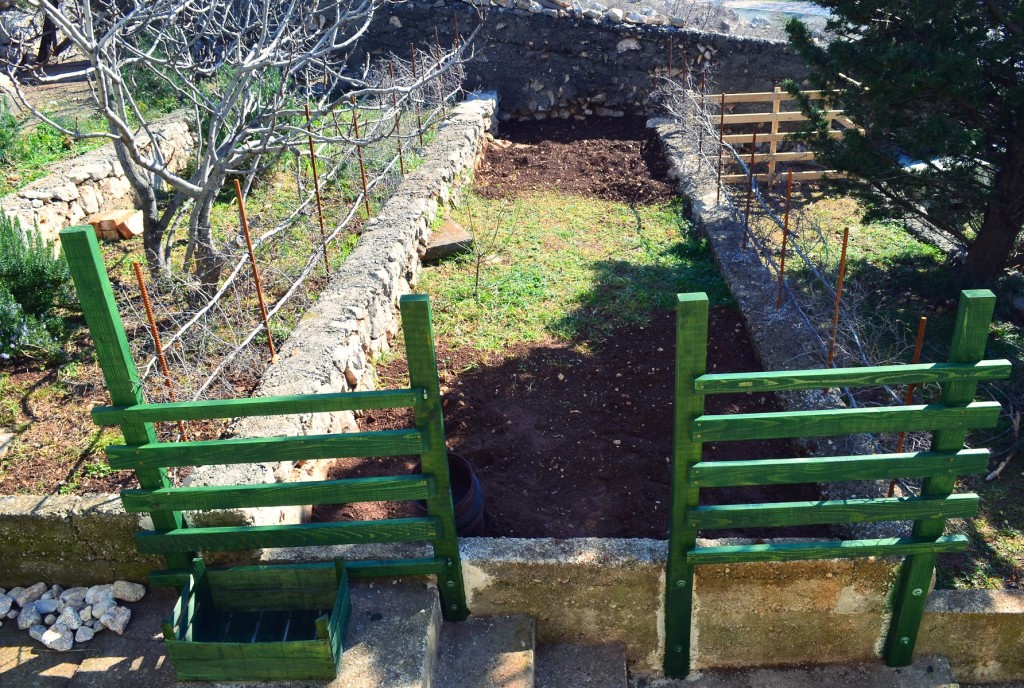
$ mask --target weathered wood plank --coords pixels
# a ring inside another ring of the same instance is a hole
[[[779,101],[790,101],[796,99],[786,91],[779,92],[760,92],[717,94],[707,96],[708,99],[716,103],[722,102],[723,95],[725,104],[766,102]],[[802,91],[805,96],[812,100],[820,99],[822,92],[818,90]]]
[[[336,676],[336,666],[329,639],[317,640],[251,643],[201,642],[168,641],[167,646],[168,656],[175,667],[178,680],[188,681],[291,680],[331,679]]]
[[[841,179],[845,177],[845,174],[834,170],[822,170],[820,171],[805,171],[793,172],[793,181],[814,181],[826,178],[833,179]],[[724,174],[721,178],[722,183],[733,184],[745,182],[749,180],[749,175],[745,174]],[[767,173],[758,173],[753,175],[756,181],[761,182],[766,182],[772,180],[773,176]]]
[[[199,510],[245,508],[293,505],[334,504],[379,501],[426,499],[431,494],[432,478],[420,475],[404,475],[307,482],[184,488],[164,488],[157,490],[122,490],[121,497],[125,510],[130,513],[170,510]]]
[[[969,518],[976,513],[979,500],[977,494],[957,494],[946,497],[919,497],[833,500],[730,505],[701,506],[689,510],[690,517],[699,529],[710,529],[795,526],[825,524],[907,520],[930,517],[953,518]]]
[[[973,402],[960,407],[939,404],[865,408],[702,416],[693,420],[691,436],[704,442],[840,435],[868,432],[876,433],[936,430],[946,428],[967,429],[993,427],[998,421],[1000,406],[997,402]]]
[[[697,378],[694,383],[694,390],[707,394],[747,392],[784,391],[808,389],[937,383],[964,380],[1000,380],[1009,378],[1012,367],[1008,359],[979,361],[975,363],[935,363],[866,367],[746,373],[709,374]]]
[[[702,488],[807,483],[853,480],[871,480],[970,474],[982,472],[986,469],[990,455],[989,450],[977,449],[958,452],[926,452],[818,458],[799,458],[705,462],[696,463],[691,469],[691,483]]]
[[[724,126],[732,126],[742,124],[755,124],[775,122],[797,122],[806,121],[806,116],[800,111],[785,111],[776,113],[769,112],[753,113],[736,113],[726,114],[721,119]],[[822,113],[829,118],[835,118],[843,115],[843,110],[829,110]]]
[[[757,133],[757,143],[765,143],[787,141],[797,141],[802,140],[798,132],[782,132],[777,134]],[[722,137],[723,142],[731,145],[742,144],[749,144],[754,142],[754,134],[727,134]],[[833,130],[828,133],[831,138],[842,138],[844,133],[838,130]]]
[[[141,531],[135,535],[139,552],[151,554],[186,551],[222,551],[286,547],[431,540],[437,536],[436,518],[415,518],[335,523],[312,523],[266,526],[237,526],[181,529],[169,532]]]
[[[111,426],[129,422],[163,422],[293,414],[411,407],[422,395],[423,391],[418,389],[399,389],[374,391],[219,400],[164,403],[160,404],[140,404],[128,406],[100,406],[92,409],[92,420],[99,425]]]
[[[125,446],[114,445],[107,448],[108,461],[112,468],[121,469],[218,465],[280,461],[293,461],[332,458],[387,456],[418,454],[423,451],[422,434],[416,430],[390,430],[386,431],[262,438],[249,438]]]
[[[863,557],[876,556],[900,556],[925,552],[951,552],[965,550],[968,541],[965,535],[953,535],[932,539],[908,538],[894,538],[798,543],[783,543],[706,547],[695,548],[688,555],[688,561],[692,564],[713,564]]]

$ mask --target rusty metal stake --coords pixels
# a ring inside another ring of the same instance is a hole
[[[145,281],[141,267],[137,261],[132,263],[139,287],[145,311],[148,319],[150,331],[153,338],[158,361],[164,378],[165,385],[168,390],[168,395],[172,402],[177,401],[169,369],[167,364]],[[188,438],[183,421],[179,420],[177,424],[181,439],[187,442]]]
[[[920,362],[927,319],[923,315],[919,320],[919,324],[916,339],[912,363],[916,364]],[[917,385],[915,384],[909,384],[905,395],[904,404],[909,406],[913,401],[913,395]],[[904,448],[904,444],[906,432],[904,431],[899,433],[896,449],[896,453],[902,453]],[[895,488],[898,481],[894,478],[890,483],[888,491],[888,497],[893,497],[895,492]]]
[[[320,232],[324,257],[325,270],[327,275],[331,273],[327,248],[327,240],[322,205],[322,200],[318,175],[317,162],[311,124],[311,117],[308,102],[305,106],[305,111],[307,122],[308,139],[315,193],[316,198]]]
[[[457,14],[453,14],[454,24],[454,47],[457,52],[460,46],[460,38],[458,17]]]
[[[423,129],[420,105],[418,99],[417,101],[410,90],[410,98],[413,99],[415,106],[417,121],[417,128],[420,148],[423,146]],[[410,43],[411,60],[413,81],[416,82],[417,78],[417,67],[415,47],[414,44]]]
[[[672,79],[673,63],[674,41],[674,36],[670,36],[668,58],[668,78],[670,82]]]
[[[400,168],[402,176],[406,174],[400,128],[400,121],[401,113],[398,107],[397,95],[394,91],[392,94],[393,106],[396,110],[395,117],[395,131],[397,143],[398,153],[400,161]],[[389,68],[393,89],[397,87],[393,62],[389,61]]]
[[[753,172],[754,158],[756,151],[756,139],[757,135],[755,131],[752,138],[752,147],[750,163],[748,169],[748,192],[746,201],[745,220],[741,248],[745,249],[747,245],[747,238],[749,230],[754,180]]]
[[[447,115],[446,108],[446,96],[443,92],[443,87],[439,78],[438,81],[438,91],[442,112],[442,118],[446,119]],[[437,54],[437,61],[439,67],[441,63],[441,54],[442,56],[439,40],[439,34],[438,29],[435,25],[434,34],[435,32],[435,47]]]
[[[849,233],[849,225],[844,228],[843,238],[836,292],[832,327],[826,367],[831,368],[833,363],[838,326],[842,293],[845,274]]]
[[[792,170],[789,170],[787,178],[786,197],[783,230],[780,259],[778,296],[777,294],[776,308],[781,307],[783,294],[786,251],[789,229],[789,223],[791,204],[792,180]]]
[[[364,200],[367,217],[368,220],[371,214],[367,183],[365,168],[361,145],[356,144],[358,158],[360,169]],[[352,106],[352,122],[356,139],[360,138],[357,116],[357,110],[355,98],[353,94],[350,98],[350,102]]]
[[[722,176],[724,147],[724,116],[725,94],[721,93],[720,117],[718,158],[717,173],[716,206],[720,203],[722,184],[721,178]]]
[[[278,358],[273,341],[261,282],[252,244],[249,226],[246,213],[244,200],[239,182],[236,178],[234,184],[239,205],[241,223],[253,272],[259,306],[264,326],[266,330],[268,344],[271,356],[271,363],[276,363]]]
[[[706,72],[702,72],[701,77],[701,82],[700,119],[698,150],[699,154],[703,155],[703,144],[704,132],[703,125],[706,113]]]

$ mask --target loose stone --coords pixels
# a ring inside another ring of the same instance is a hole
[[[49,614],[44,617],[43,622],[46,626],[51,626],[55,624],[57,620],[57,616],[53,614]]]
[[[29,630],[29,634],[34,640],[41,641],[43,634],[47,632],[48,628],[42,624],[38,624],[32,626]]]
[[[70,629],[60,624],[56,624],[43,634],[40,640],[44,646],[52,650],[63,652],[70,650],[74,642],[74,636]]]
[[[59,600],[51,598],[41,598],[35,602],[35,607],[38,612],[43,615],[53,614],[58,611],[59,604]]]
[[[92,612],[92,606],[87,606],[78,612],[80,618],[82,622],[87,622],[93,619]]]
[[[120,580],[113,584],[112,592],[115,599],[132,603],[140,601],[146,595],[146,589],[143,585],[126,581]]]
[[[19,607],[23,608],[27,605],[34,602],[40,598],[48,589],[45,583],[39,582],[27,588],[22,589],[18,595],[13,595],[15,602]]]
[[[90,627],[83,625],[77,629],[74,638],[75,642],[82,643],[92,640],[96,632]]]
[[[73,587],[62,592],[59,597],[61,602],[68,606],[80,608],[86,604],[85,598],[89,588],[83,587]]]
[[[19,613],[17,610],[12,610],[7,613],[6,618],[9,619],[14,619],[18,617]]]
[[[113,593],[113,585],[111,584],[91,586],[86,592],[84,600],[86,604],[93,605],[100,599],[104,597],[112,597]]]
[[[100,624],[120,635],[123,633],[131,617],[131,610],[125,607],[115,606],[100,617]]]
[[[97,618],[101,617],[109,610],[117,606],[117,604],[113,598],[108,596],[98,599],[92,606],[92,615]]]
[[[35,625],[42,623],[42,616],[35,609],[34,603],[32,603],[23,608],[17,616],[19,630],[26,630]]]
[[[11,597],[4,594],[0,594],[0,616],[5,615],[10,611],[14,601]]]
[[[82,624],[82,621],[78,613],[73,608],[65,608],[61,613],[57,619],[57,623],[60,623],[72,630],[76,630],[80,628]]]

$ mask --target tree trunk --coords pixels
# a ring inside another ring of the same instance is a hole
[[[156,279],[167,274],[171,269],[162,248],[163,240],[170,218],[160,213],[155,186],[150,176],[132,161],[124,145],[115,140],[114,146],[116,155],[127,178],[137,196],[143,215],[143,243],[147,261],[151,275]]]
[[[983,223],[968,251],[965,268],[971,277],[982,282],[986,282],[998,276],[1002,271],[1010,257],[1017,238],[1024,226],[1024,116],[1018,115],[1014,130],[1009,138],[1004,163],[996,174],[993,186],[995,197],[987,206]]]
[[[195,263],[194,275],[199,281],[204,293],[214,294],[225,263],[224,255],[215,247],[210,224],[210,217],[212,206],[216,199],[216,191],[221,185],[209,185],[215,191],[209,191],[197,200],[190,219],[191,238]]]

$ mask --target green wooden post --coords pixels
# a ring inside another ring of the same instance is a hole
[[[414,407],[415,426],[424,436],[424,450],[421,456],[423,474],[434,479],[436,487],[434,495],[427,500],[428,514],[439,519],[439,534],[434,543],[434,555],[445,560],[445,565],[437,579],[445,618],[452,621],[461,620],[468,616],[452,500],[437,367],[433,338],[429,299],[424,295],[406,295],[399,300],[406,347],[411,387],[424,389],[424,398],[417,401]]]
[[[885,647],[885,661],[890,666],[908,666],[911,662],[936,559],[936,553],[910,555],[903,564],[894,600],[894,612]],[[976,362],[983,358],[995,302],[995,295],[987,290],[964,290],[961,294],[955,328],[949,354],[949,362]],[[973,400],[977,386],[976,379],[946,383],[942,387],[942,404],[967,404]],[[967,430],[957,428],[941,430],[934,432],[931,450],[940,452],[961,450]],[[921,496],[947,497],[953,492],[956,477],[934,476],[924,479]],[[945,517],[934,517],[915,521],[913,532],[914,537],[937,538],[943,534]]]
[[[695,391],[694,379],[706,372],[708,321],[708,299],[705,293],[678,294],[676,334],[677,338],[671,510],[669,549],[666,580],[665,623],[665,652],[664,667],[667,677],[685,678],[690,669],[690,643],[692,612],[693,566],[687,563],[687,553],[695,547],[697,530],[687,519],[687,510],[698,505],[699,489],[690,485],[689,477],[690,467],[700,461],[702,446],[699,436],[691,439],[691,422],[704,412],[704,395]]]
[[[140,379],[134,363],[93,228],[89,226],[68,228],[61,233],[61,243],[68,262],[86,321],[94,342],[97,357],[114,406],[129,406],[143,403]],[[125,422],[120,425],[127,445],[138,446],[157,442],[151,423]],[[142,489],[158,489],[170,486],[170,482],[162,470],[155,468],[135,470]],[[152,517],[156,530],[173,530],[183,527],[180,512],[153,512]],[[193,556],[188,553],[166,555],[167,566],[171,568],[190,568]]]

